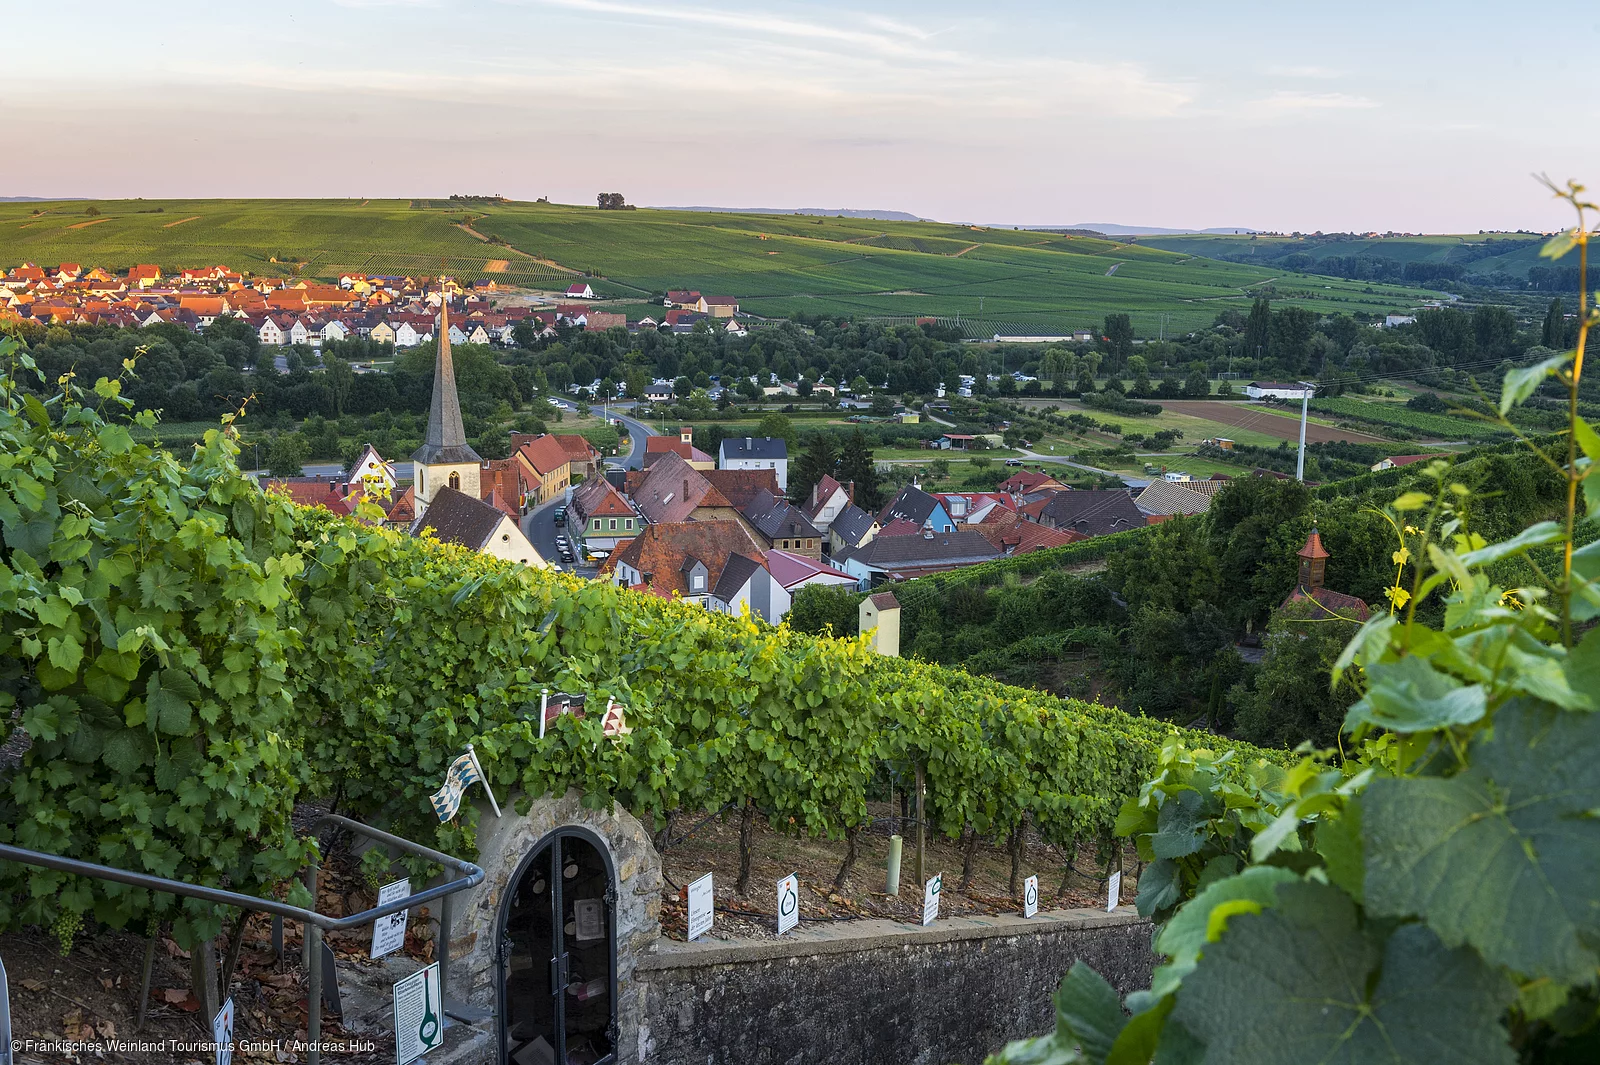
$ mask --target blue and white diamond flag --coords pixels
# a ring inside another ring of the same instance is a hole
[[[472,745],[468,744],[465,753],[453,761],[448,768],[443,786],[429,798],[441,822],[448,822],[458,814],[465,789],[473,783],[481,783],[498,818],[500,810],[477,759]]]

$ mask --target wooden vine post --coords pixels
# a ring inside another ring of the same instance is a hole
[[[915,768],[915,814],[916,822],[915,867],[916,882],[920,885],[926,883],[925,856],[925,767],[919,759]]]

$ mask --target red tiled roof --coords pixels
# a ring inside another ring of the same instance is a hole
[[[614,550],[608,563],[625,564],[643,574],[649,593],[665,598],[690,594],[686,581],[686,564],[691,558],[702,562],[708,570],[706,590],[693,594],[701,594],[715,587],[730,558],[740,554],[765,566],[765,554],[740,523],[730,520],[676,522],[650,525],[642,533]]]
[[[546,434],[522,445],[520,452],[541,476],[546,476],[570,462],[565,447],[550,434]]]
[[[1331,556],[1322,545],[1319,533],[1315,525],[1305,544],[1297,553],[1300,557],[1308,559],[1327,559]]]
[[[904,518],[895,518],[886,525],[882,526],[879,533],[880,536],[891,536],[920,535],[923,531],[921,526],[916,523]]]
[[[277,491],[287,495],[295,503],[302,506],[319,506],[346,517],[352,513],[354,500],[341,493],[344,486],[341,482],[320,478],[271,479],[266,485],[267,491]]]
[[[1333,617],[1360,622],[1366,621],[1371,611],[1365,601],[1353,596],[1326,588],[1310,589],[1298,586],[1279,609],[1285,608],[1294,603],[1313,603],[1308,612],[1307,620],[1321,620]]]

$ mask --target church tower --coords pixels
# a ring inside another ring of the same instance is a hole
[[[1323,546],[1315,523],[1304,546],[1297,553],[1300,559],[1298,588],[1307,594],[1311,594],[1322,588],[1324,583],[1326,562],[1330,556]]]
[[[437,353],[430,414],[424,444],[412,454],[416,505],[419,518],[442,488],[447,486],[458,490],[475,500],[480,499],[481,458],[466,441],[455,380],[450,346],[448,312],[449,295],[441,287],[440,321],[437,334]]]

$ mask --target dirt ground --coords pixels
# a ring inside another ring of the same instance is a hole
[[[1237,403],[1201,400],[1160,400],[1160,405],[1177,413],[1210,420],[1297,442],[1299,438],[1299,416],[1292,417],[1249,408]],[[1384,438],[1364,433],[1308,422],[1306,430],[1307,442],[1342,441],[1385,444],[1394,442]]]
[[[685,884],[712,872],[718,913],[710,938],[774,938],[777,880],[795,872],[801,884],[801,918],[803,922],[882,918],[920,923],[924,887],[915,874],[914,824],[899,825],[898,807],[883,803],[868,806],[877,822],[858,837],[858,860],[842,891],[832,887],[846,852],[845,842],[803,839],[772,830],[761,816],[755,820],[749,893],[740,897],[735,889],[739,868],[739,819],[736,811],[676,819],[663,863],[662,933],[680,941],[686,934]],[[963,843],[929,832],[924,853],[924,876],[943,875],[940,917],[1017,912],[1021,903],[1010,896],[1011,857],[1006,849],[980,841],[974,852],[972,884],[966,891],[959,890],[965,851]],[[1097,862],[1093,844],[1081,846],[1068,871],[1067,853],[1030,833],[1018,877],[1039,876],[1040,909],[1105,906],[1104,862]],[[899,895],[886,894],[886,864],[892,832],[903,835]],[[1125,852],[1121,902],[1131,902],[1135,889],[1136,857]]]

